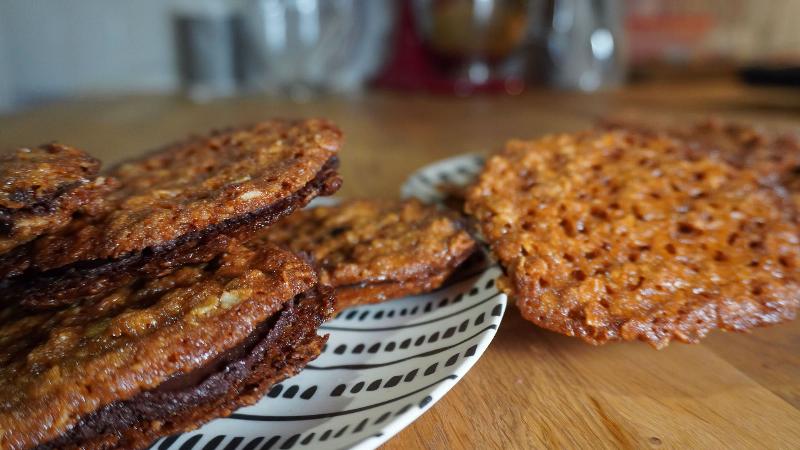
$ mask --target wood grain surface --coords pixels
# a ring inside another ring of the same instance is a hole
[[[511,306],[492,345],[464,380],[423,416],[386,444],[387,449],[426,448],[800,448],[800,322],[758,330],[748,335],[717,332],[699,345],[674,344],[659,352],[641,343],[615,344],[598,347],[539,329],[523,320]],[[350,98],[324,97],[305,103],[261,97],[223,100],[196,105],[178,97],[137,97],[80,101],[39,108],[0,118],[0,149],[56,140],[86,149],[110,165],[192,132],[276,116],[321,116],[336,120],[347,134],[341,169],[345,182],[340,196],[395,197],[403,180],[420,165],[458,153],[492,151],[510,137],[533,137],[549,132],[578,130],[590,126],[598,117],[621,113],[642,116],[697,117],[709,114],[800,128],[800,91],[758,90],[718,80],[689,84],[649,84],[596,95],[535,91],[515,97],[450,98],[378,92]]]

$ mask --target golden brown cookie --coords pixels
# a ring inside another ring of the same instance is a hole
[[[416,200],[397,201],[351,200],[335,206],[322,206],[301,211],[290,216],[267,230],[259,238],[278,243],[308,256],[319,268],[322,282],[333,286],[337,293],[337,308],[342,309],[353,305],[372,303],[434,290],[475,250],[476,244],[457,220],[433,206],[425,205]]]
[[[13,449],[36,448],[142,448],[160,436],[194,428],[213,418],[230,414],[235,408],[255,402],[272,385],[293,374],[318,355],[326,338],[316,336],[317,327],[332,314],[332,288],[319,286],[313,268],[293,254],[273,246],[261,245],[257,250],[232,243],[227,252],[208,264],[186,267],[156,280],[135,282],[104,297],[83,301],[59,310],[27,315],[15,305],[0,311],[0,448]]]
[[[21,301],[29,307],[45,307],[67,303],[81,297],[102,294],[135,278],[159,276],[183,265],[207,261],[222,251],[230,238],[246,236],[303,206],[317,195],[328,195],[337,190],[341,181],[336,171],[341,132],[332,123],[322,120],[272,120],[249,126],[222,130],[176,143],[141,159],[121,165],[110,172],[123,186],[109,198],[112,208],[107,215],[74,223],[60,233],[48,235],[0,257],[0,299]]]
[[[800,301],[798,229],[778,192],[759,183],[757,173],[737,168],[717,159],[693,154],[684,143],[666,138],[619,131],[554,135],[533,141],[510,141],[503,151],[489,159],[476,185],[468,193],[467,210],[479,220],[482,231],[507,273],[505,290],[515,297],[523,316],[537,325],[597,344],[621,340],[643,340],[660,349],[673,339],[694,344],[715,327],[734,332],[793,319]]]
[[[754,125],[717,119],[710,119],[689,125],[684,129],[674,130],[672,134],[682,139],[702,151],[712,152],[735,166],[753,169],[767,182],[775,182],[789,191],[796,209],[800,209],[800,139],[797,134],[779,132]]]
[[[20,148],[12,152],[0,155],[0,255],[45,233],[57,231],[67,225],[76,213],[96,213],[101,207],[102,201],[114,186],[113,181],[103,177],[96,177],[101,163],[79,149],[56,143],[30,148]]]
[[[684,141],[691,149],[699,154],[711,154],[737,167],[751,169],[757,172],[764,182],[778,184],[788,191],[792,197],[795,208],[800,210],[800,136],[796,133],[780,131],[757,125],[714,118],[684,124],[640,123],[628,120],[609,120],[602,122],[601,126],[610,129],[630,130],[651,135],[662,135]]]

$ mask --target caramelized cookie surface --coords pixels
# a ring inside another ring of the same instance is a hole
[[[0,315],[0,440],[4,448],[24,448],[56,439],[86,416],[115,401],[128,400],[143,392],[156,388],[177,375],[190,373],[210,363],[218,356],[240,345],[260,326],[272,318],[297,296],[312,289],[318,283],[313,268],[295,255],[272,246],[263,245],[255,249],[232,243],[227,252],[208,264],[185,267],[167,276],[155,280],[134,282],[107,295],[78,303],[57,311],[27,314],[15,306],[5,308]]]
[[[66,226],[77,212],[95,214],[101,210],[104,199],[114,187],[113,181],[103,177],[97,178],[100,162],[79,149],[65,145],[53,143],[31,148],[21,148],[0,156],[0,255],[43,234],[56,231]]]
[[[791,132],[774,130],[767,127],[740,122],[712,118],[686,124],[644,123],[626,120],[610,120],[600,124],[605,128],[627,130],[653,135],[661,135],[681,140],[699,154],[709,154],[722,159],[735,166],[755,171],[763,181],[779,185],[790,193],[795,209],[800,209],[800,135]]]
[[[272,120],[249,126],[221,130],[173,144],[141,159],[121,165],[110,172],[122,185],[108,200],[112,206],[107,214],[76,223],[59,233],[46,236],[0,258],[0,292],[9,300],[17,300],[35,308],[67,303],[84,296],[101,294],[134,278],[159,276],[185,264],[208,261],[224,249],[229,239],[246,236],[301,207],[317,195],[327,195],[338,189],[340,182],[336,169],[342,132],[325,120]]]
[[[476,244],[457,219],[434,206],[425,205],[416,200],[397,201],[351,200],[335,206],[322,206],[301,211],[289,217],[267,230],[260,238],[284,245],[296,252],[305,253],[319,267],[322,282],[336,287],[338,307],[342,308],[357,304],[371,303],[429,291],[439,286],[449,274],[475,250]]]
[[[759,183],[758,173],[732,166],[720,160],[695,154],[682,142],[666,138],[619,131],[550,136],[534,141],[510,141],[503,151],[489,159],[476,185],[468,193],[467,210],[479,220],[482,232],[509,275],[505,289],[514,296],[524,317],[543,327],[597,344],[617,340],[642,340],[660,348],[673,339],[695,343],[714,328],[737,331],[793,319],[800,300],[798,280],[798,230],[780,193]]]

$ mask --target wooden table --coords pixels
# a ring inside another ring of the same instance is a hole
[[[642,343],[618,344],[595,348],[574,339],[544,331],[522,320],[511,306],[492,345],[470,373],[448,395],[385,446],[390,449],[421,448],[586,448],[607,447],[800,448],[800,323],[796,322],[741,335],[717,332],[697,346],[675,344],[659,352]],[[110,164],[191,132],[273,116],[327,116],[340,124],[347,136],[341,171],[345,180],[341,196],[395,197],[403,180],[418,166],[456,153],[491,151],[509,137],[532,137],[548,132],[582,129],[601,115],[623,111],[657,115],[697,116],[712,113],[797,127],[800,123],[800,92],[745,89],[728,80],[690,84],[646,85],[594,96],[540,91],[513,97],[482,97],[466,99],[375,93],[349,99],[325,98],[302,104],[266,98],[229,99],[199,106],[175,97],[140,97],[65,103],[0,118],[0,148],[35,144],[54,139],[84,148]]]

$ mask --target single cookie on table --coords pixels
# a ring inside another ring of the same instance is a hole
[[[102,208],[102,201],[114,187],[113,180],[97,176],[100,166],[99,161],[80,150],[66,145],[53,143],[31,148],[22,148],[0,155],[0,255],[43,234],[56,231],[66,226],[76,213],[95,214]]]
[[[143,448],[159,437],[195,428],[214,418],[228,415],[238,407],[255,403],[273,385],[299,371],[319,354],[327,337],[317,336],[317,328],[333,314],[333,288],[320,285],[314,269],[307,262],[283,249],[261,243],[257,248],[231,243],[227,252],[204,265],[186,266],[162,278],[134,282],[105,296],[85,300],[56,311],[25,313],[15,304],[0,311],[0,446],[5,449],[47,448]]]
[[[693,344],[715,328],[735,332],[794,319],[800,298],[800,258],[799,231],[780,191],[761,184],[755,172],[737,168],[715,158],[697,155],[682,141],[621,131],[553,135],[534,141],[510,141],[502,152],[490,158],[476,185],[468,193],[467,210],[479,220],[482,231],[508,274],[500,285],[513,296],[524,317],[540,326],[596,344],[622,340],[643,340],[660,349],[674,339]]]
[[[0,257],[0,297],[10,302],[19,301],[29,307],[48,307],[69,303],[81,297],[100,295],[135,278],[160,276],[186,264],[208,261],[223,250],[230,239],[246,236],[303,206],[318,195],[327,195],[337,191],[341,181],[336,170],[342,134],[334,125],[324,120],[270,120],[253,125],[217,131],[170,145],[146,157],[121,165],[109,173],[122,184],[107,200],[112,206],[108,214],[73,222],[61,232],[45,236]]]
[[[336,288],[338,310],[355,305],[379,302],[395,298],[427,292],[440,286],[451,273],[475,251],[476,244],[457,219],[433,206],[423,204],[417,200],[395,201],[367,200],[350,200],[334,206],[322,206],[297,212],[265,231],[258,239],[274,242],[306,255],[319,268],[321,281]]]

